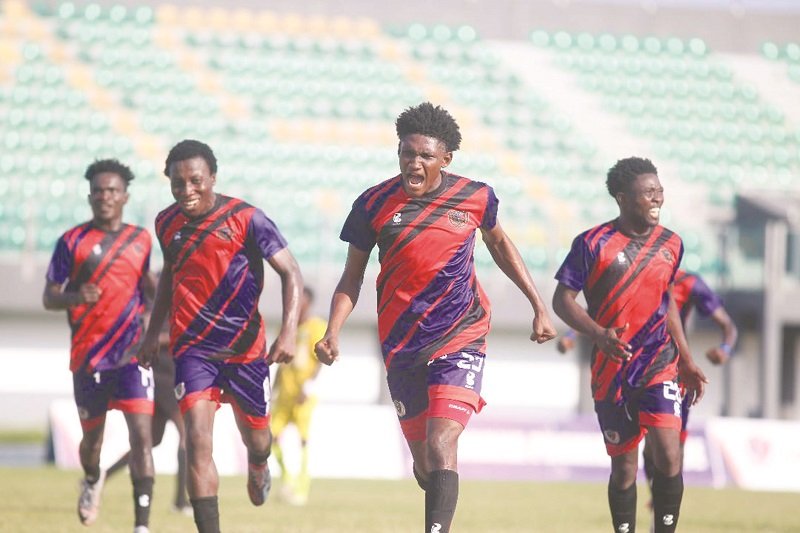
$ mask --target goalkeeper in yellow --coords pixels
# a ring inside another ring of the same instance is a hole
[[[271,429],[273,436],[273,453],[281,470],[282,494],[288,502],[297,505],[306,504],[310,489],[310,477],[308,471],[308,450],[307,445],[312,414],[317,402],[317,398],[314,389],[314,383],[320,369],[320,363],[314,353],[314,344],[324,336],[327,324],[323,319],[310,315],[314,295],[312,290],[306,287],[303,292],[297,333],[296,354],[290,363],[280,365],[273,387],[273,397],[271,413]],[[301,463],[296,476],[292,476],[285,466],[280,440],[282,432],[290,422],[294,424],[298,431],[301,443]]]

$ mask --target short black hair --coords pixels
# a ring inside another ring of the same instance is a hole
[[[614,198],[620,192],[624,192],[629,189],[631,184],[639,175],[646,174],[657,174],[657,169],[649,159],[637,157],[630,157],[618,160],[614,166],[609,169],[607,176],[606,183],[609,194]]]
[[[135,177],[135,176],[129,167],[121,163],[116,159],[103,159],[101,160],[96,160],[87,167],[84,176],[86,180],[91,181],[96,175],[107,172],[119,175],[125,183],[126,190],[128,185]]]
[[[217,173],[217,160],[211,148],[206,144],[197,140],[185,139],[176,144],[170,151],[167,157],[165,164],[164,174],[169,177],[170,166],[173,163],[190,159],[197,157],[202,157],[206,162],[212,175]]]
[[[410,134],[419,134],[435,138],[443,142],[450,153],[459,149],[462,136],[457,123],[450,113],[440,106],[435,106],[429,102],[425,102],[416,106],[408,108],[400,114],[396,120],[396,130],[399,140]]]

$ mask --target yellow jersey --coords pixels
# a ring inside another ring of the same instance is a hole
[[[311,317],[298,326],[295,358],[288,364],[280,365],[276,378],[276,386],[279,398],[283,401],[297,397],[301,391],[304,383],[315,376],[321,364],[314,353],[314,345],[324,336],[327,326],[326,321],[318,317]]]

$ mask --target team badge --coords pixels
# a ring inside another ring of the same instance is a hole
[[[394,225],[397,225],[401,223],[401,214],[402,213],[398,212],[394,214],[392,220]]]
[[[452,209],[447,212],[449,222],[453,227],[458,228],[464,227],[468,222],[469,218],[468,214],[464,211]]]
[[[227,227],[219,228],[215,233],[217,237],[223,240],[229,241],[233,241],[233,233],[231,229]]]
[[[672,252],[665,248],[661,248],[661,253],[664,259],[668,262],[672,263],[673,261],[673,257]]]
[[[102,252],[102,248],[100,244],[98,243],[99,244],[95,244],[92,249],[93,254],[98,255],[100,255]]]
[[[393,403],[397,413],[399,417],[403,417],[406,413],[406,409],[404,405],[401,401],[397,400],[396,399]]]
[[[612,444],[619,444],[620,440],[620,436],[618,432],[611,430],[606,430],[602,433],[607,441]]]
[[[185,390],[185,382],[180,382],[175,386],[174,391],[175,396],[176,400],[181,400],[184,396],[186,391]]]

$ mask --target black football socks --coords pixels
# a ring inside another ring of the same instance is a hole
[[[152,497],[154,481],[154,477],[146,477],[132,480],[134,501],[135,521],[135,526],[148,526],[150,513],[150,508]]]
[[[459,477],[457,472],[452,470],[439,470],[430,473],[425,494],[425,511],[426,533],[448,533],[453,519],[458,498],[459,484]]]
[[[636,524],[637,487],[635,482],[631,484],[628,488],[620,490],[613,486],[609,480],[608,491],[608,498],[612,519],[613,526],[616,533],[634,533]]]
[[[219,517],[218,496],[209,496],[211,497],[193,498],[190,499],[194,513],[194,520],[197,527],[198,533],[220,533]]]
[[[684,487],[682,473],[672,477],[667,477],[655,468],[653,482],[653,495],[654,529],[655,533],[671,533],[676,530],[680,509]]]

